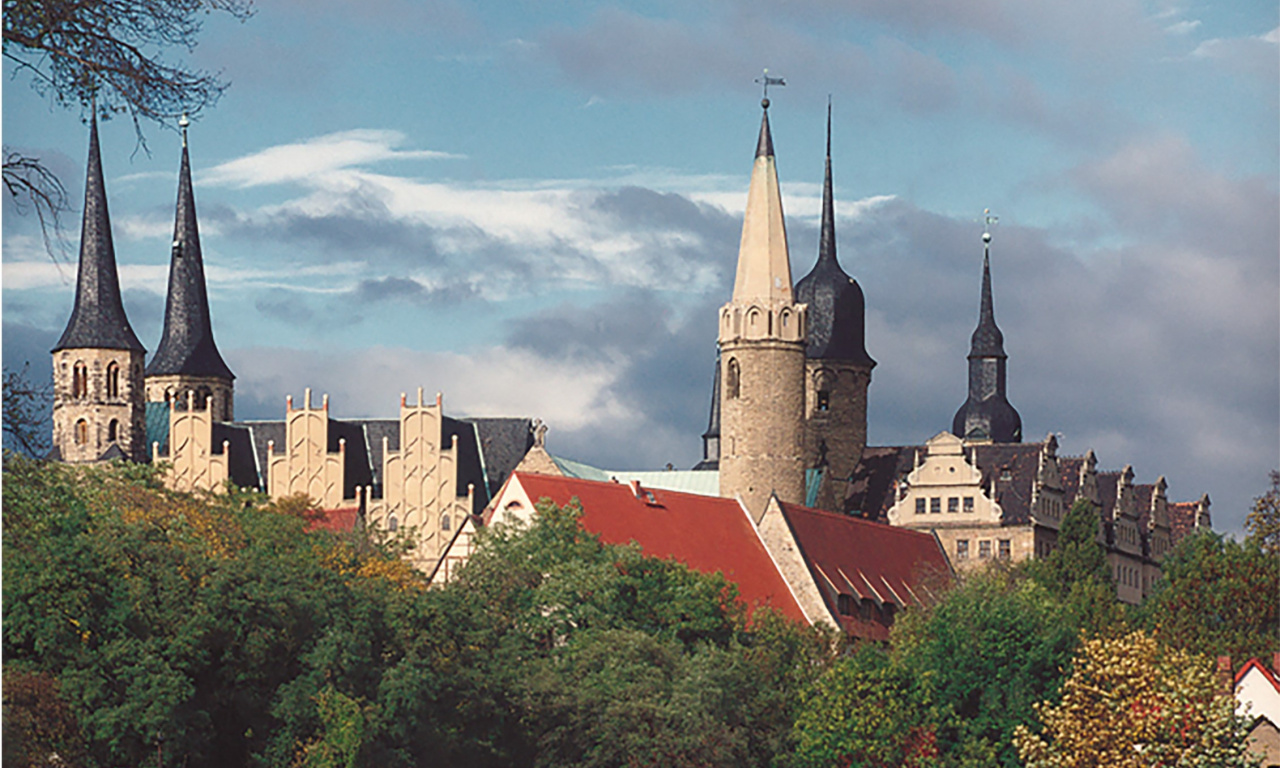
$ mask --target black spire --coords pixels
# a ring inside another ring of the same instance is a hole
[[[1003,336],[994,319],[989,256],[990,233],[984,233],[984,258],[979,321],[971,339],[971,348],[968,356],[969,366],[968,397],[953,419],[953,434],[962,438],[990,440],[997,443],[1021,442],[1022,435],[1020,415],[1007,400],[1006,391],[1007,357],[1003,347]]]
[[[767,110],[768,108],[768,99],[762,100],[763,112],[762,122],[758,142],[756,157],[770,157],[774,156],[774,150],[772,142]]]
[[[219,354],[213,339],[191,177],[185,124],[182,151],[169,283],[164,328],[159,346],[146,371],[147,376],[176,374],[234,379],[234,375]]]
[[[810,359],[840,359],[872,367],[876,364],[865,349],[865,299],[859,284],[842,270],[837,260],[831,156],[831,110],[829,102],[827,129],[827,149],[825,165],[820,243],[817,262],[811,272],[798,282],[795,289],[796,301],[808,304],[808,332],[806,354]]]
[[[89,152],[75,304],[66,328],[53,351],[71,348],[119,349],[145,351],[130,326],[122,304],[111,231],[99,145],[96,114],[91,116]]]
[[[720,427],[721,419],[720,396],[721,374],[720,370],[721,360],[717,352],[715,373],[713,379],[713,388],[707,430],[702,434],[703,444],[703,460],[692,468],[696,470],[711,469],[718,469],[720,454]]]

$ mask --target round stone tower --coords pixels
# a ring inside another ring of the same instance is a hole
[[[794,301],[785,225],[768,118],[766,99],[746,208],[733,296],[720,312],[718,341],[720,353],[720,494],[727,497],[741,496],[754,518],[762,516],[770,495],[776,493],[782,502],[805,503],[805,469],[803,463],[805,347],[807,326],[806,307]]]

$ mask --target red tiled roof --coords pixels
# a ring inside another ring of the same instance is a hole
[[[848,595],[857,600],[870,599],[878,605],[892,603],[899,609],[933,601],[940,587],[950,581],[952,570],[934,535],[786,503],[781,509],[832,615],[839,617],[845,632],[856,636],[877,640],[888,639],[888,625],[838,613],[838,594]]]
[[[307,531],[324,530],[335,532],[348,532],[354,530],[359,511],[358,506],[348,508],[341,508],[318,510],[315,517],[307,525]]]
[[[1280,681],[1274,672],[1265,665],[1258,658],[1251,658],[1235,673],[1234,684],[1238,686],[1250,669],[1256,668],[1275,689],[1280,693]]]
[[[647,556],[674,559],[702,573],[721,573],[738,586],[740,598],[751,610],[766,605],[797,621],[805,621],[804,614],[742,507],[735,500],[656,489],[642,488],[642,498],[637,498],[630,485],[517,472],[513,475],[533,502],[546,498],[561,506],[578,497],[583,510],[581,522],[586,531],[599,535],[608,545],[636,542]]]

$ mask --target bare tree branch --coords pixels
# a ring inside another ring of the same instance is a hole
[[[62,214],[73,211],[65,187],[59,178],[36,158],[27,156],[4,147],[3,179],[6,190],[13,200],[17,212],[23,215],[34,213],[39,222],[46,252],[57,262],[59,254],[65,259],[69,251],[69,247],[62,224]]]
[[[33,458],[44,458],[51,449],[52,438],[48,417],[51,411],[53,396],[52,382],[34,383],[29,379],[29,363],[25,363],[20,371],[5,369],[3,373],[3,431],[9,444],[19,451]]]

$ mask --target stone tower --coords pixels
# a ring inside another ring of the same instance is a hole
[[[772,492],[785,502],[805,502],[805,474],[802,459],[806,307],[794,300],[783,212],[765,98],[764,111],[749,189],[732,300],[722,307],[719,320],[720,494],[728,497],[741,496],[753,516],[761,516]]]
[[[230,421],[233,417],[233,374],[218,352],[213,338],[191,178],[186,127],[186,117],[182,121],[183,141],[167,301],[163,333],[157,350],[146,370],[146,401],[163,403],[173,398],[178,409],[185,410],[188,406],[190,392],[195,409],[203,410],[208,402],[214,421]]]
[[[804,468],[822,470],[822,480],[813,506],[836,511],[846,481],[860,460],[867,440],[867,395],[872,369],[876,364],[865,349],[865,305],[863,293],[856,280],[845,273],[837,260],[831,160],[831,117],[829,104],[821,231],[817,263],[809,274],[796,284],[796,300],[807,305]]]
[[[983,232],[984,254],[979,323],[972,336],[969,356],[968,399],[954,416],[952,433],[967,440],[1003,443],[1021,443],[1022,433],[1020,416],[1006,398],[1006,372],[1007,356],[1003,348],[1003,337],[994,319],[989,254],[990,232]]]
[[[121,300],[95,116],[91,118],[88,162],[75,303],[67,327],[52,351],[54,386],[53,423],[53,449],[50,457],[76,464],[118,458],[146,461],[143,377],[144,348],[129,325]]]

